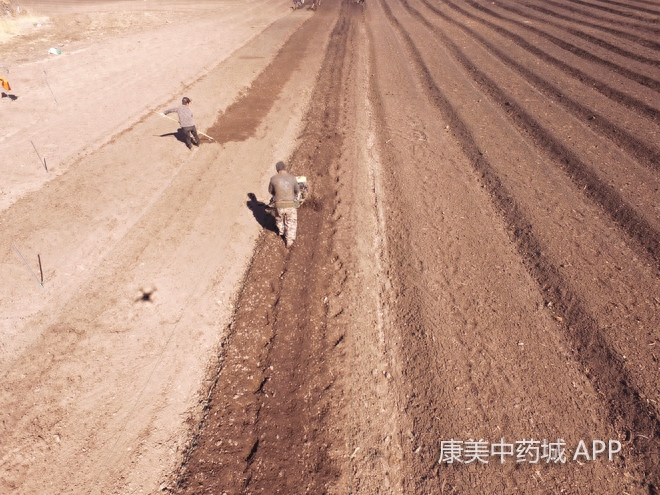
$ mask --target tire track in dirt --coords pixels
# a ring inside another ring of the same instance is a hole
[[[617,22],[610,19],[595,15],[591,12],[577,11],[568,7],[565,4],[549,1],[544,1],[543,6],[530,3],[524,3],[523,6],[554,18],[565,20],[574,23],[578,22],[582,25],[599,29],[632,41],[642,46],[656,50],[660,47],[660,43],[652,39],[648,39],[641,36],[636,33],[637,30],[653,34],[657,34],[658,30],[646,28],[637,24],[620,21]],[[548,5],[567,10],[578,15],[578,16],[565,15],[547,8]],[[624,27],[628,27],[634,30],[633,33],[612,28],[610,24],[614,24]],[[609,24],[609,26],[604,26],[591,21],[596,20]],[[586,19],[580,18],[579,15],[584,15]]]
[[[261,238],[245,279],[218,372],[199,432],[179,477],[176,493],[327,493],[341,478],[337,459],[344,454],[344,426],[333,426],[333,415],[342,414],[332,407],[342,400],[343,391],[333,385],[342,373],[344,329],[341,323],[344,313],[340,301],[347,274],[342,262],[341,250],[334,241],[339,217],[336,209],[340,201],[338,167],[344,135],[342,104],[345,91],[344,70],[350,21],[345,0],[338,8],[326,3],[313,19],[323,23],[335,15],[331,9],[340,9],[302,133],[303,141],[290,160],[292,173],[308,175],[313,191],[312,196],[299,211],[297,241],[289,251],[284,247],[281,239],[272,232],[265,232]],[[318,25],[309,20],[291,42],[303,37],[311,40]],[[274,230],[272,221],[267,230]]]
[[[570,97],[562,90],[534,72],[529,66],[520,63],[468,26],[453,19],[425,0],[421,0],[423,4],[433,12],[445,20],[457,26],[473,38],[477,40],[506,65],[513,69],[539,91],[566,109],[577,118],[615,143],[646,166],[654,170],[660,169],[660,151],[637,137],[626,129],[612,122],[598,110],[586,106]],[[530,53],[537,56],[545,62],[556,67],[583,84],[585,83],[613,101],[638,113],[642,116],[656,120],[660,115],[660,110],[610,86],[606,83],[548,54],[530,43],[524,38],[488,21],[472,15],[457,6],[457,10],[462,11],[468,17],[484,24]],[[467,2],[476,7],[475,2]]]
[[[351,301],[347,334],[349,381],[349,398],[348,402],[350,433],[348,445],[349,471],[348,494],[403,494],[401,415],[400,386],[396,378],[394,352],[398,338],[390,317],[389,297],[392,291],[391,275],[387,267],[391,265],[387,253],[387,229],[384,210],[387,204],[381,180],[382,166],[378,149],[379,121],[375,116],[373,87],[376,70],[374,52],[382,43],[382,39],[375,41],[369,27],[365,6],[350,2],[350,10],[356,25],[355,34],[350,41],[353,59],[350,87],[356,91],[350,96],[348,122],[356,122],[356,128],[348,131],[358,139],[348,141],[342,185],[353,192],[351,202],[342,201],[344,216],[349,220],[340,233],[352,247],[352,256],[346,260],[351,279],[350,294]]]
[[[385,0],[381,0],[381,6],[393,28],[397,31],[409,53],[409,57],[431,102],[449,123],[453,133],[492,197],[494,203],[507,225],[511,236],[527,269],[561,321],[563,333],[576,349],[575,359],[580,362],[593,386],[604,396],[610,422],[621,425],[630,432],[643,431],[652,432],[653,437],[660,435],[660,426],[655,410],[646,403],[632,384],[623,359],[613,351],[593,318],[586,309],[580,295],[574,292],[559,270],[547,256],[545,247],[536,236],[532,225],[514,196],[503,184],[496,171],[476,144],[469,128],[461,119],[437,85],[425,64],[422,56],[409,34],[394,15]],[[636,443],[636,456],[646,464],[645,478],[648,489],[652,492],[660,481],[656,460],[660,452],[656,445]]]
[[[621,196],[614,187],[602,180],[596,171],[548,131],[519,103],[504,92],[495,81],[467,58],[453,41],[433,27],[419,12],[411,7],[407,0],[401,0],[402,5],[439,37],[456,60],[482,89],[487,94],[507,112],[512,121],[522,132],[530,136],[536,146],[544,151],[571,179],[591,200],[600,205],[603,210],[631,238],[631,245],[641,256],[651,258],[656,265],[660,267],[660,232],[653,228],[646,218],[625,200]]]

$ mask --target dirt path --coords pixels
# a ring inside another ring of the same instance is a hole
[[[626,493],[655,494],[660,485],[658,432],[660,203],[658,177],[660,92],[658,6],[650,2],[371,0],[365,8],[348,0],[325,0],[318,11],[279,12],[289,1],[262,10],[254,0],[241,28],[242,41],[201,63],[191,61],[158,106],[171,102],[178,83],[199,102],[198,123],[218,140],[190,153],[165,131],[162,119],[115,109],[115,132],[98,122],[94,140],[80,141],[80,160],[62,159],[61,174],[48,183],[36,179],[9,201],[0,221],[8,240],[2,278],[18,282],[3,291],[1,488],[18,493],[321,493]],[[299,238],[291,250],[284,247],[265,208],[265,187],[275,161],[284,158],[312,183],[313,198],[299,211]],[[182,38],[210,22],[230,23],[232,2],[196,2],[176,27]],[[43,291],[10,247],[12,242],[32,260],[38,252],[49,262]],[[148,23],[112,36],[115,42],[147,36],[155,43],[163,33]],[[622,451],[592,460],[577,449],[601,441]],[[174,3],[150,11],[169,19],[178,8]],[[561,463],[548,443],[564,448]]]
[[[34,194],[13,185],[22,159],[3,161],[3,189],[14,199],[2,213],[2,277],[12,282],[1,286],[2,328],[0,372],[2,377],[1,491],[21,493],[98,493],[156,491],[169,472],[177,469],[190,436],[188,421],[195,422],[209,387],[206,377],[233,311],[233,304],[261,227],[248,205],[251,193],[262,199],[274,162],[290,155],[309,93],[305,88],[312,82],[322,55],[312,54],[279,85],[281,94],[248,137],[222,145],[205,142],[191,153],[175,137],[176,124],[151,113],[175,104],[183,88],[193,100],[193,111],[200,130],[207,130],[269,64],[279,49],[312,13],[289,14],[287,2],[210,3],[186,7],[184,21],[166,34],[159,28],[132,29],[101,40],[96,47],[82,45],[80,54],[48,63],[76,64],[97,68],[97,53],[131,43],[143,35],[160,42],[133,49],[131,64],[122,58],[108,63],[104,76],[92,72],[82,80],[75,77],[49,81],[62,107],[35,114],[32,107],[45,89],[41,78],[25,89],[20,78],[11,81],[17,100],[3,99],[4,111],[13,112],[6,124],[3,147],[18,153],[26,138],[23,128],[32,130],[53,145],[65,146],[67,136],[86,130],[79,159],[64,159]],[[154,64],[166,71],[172,52],[197,30],[204,32],[212,22],[222,33],[198,40],[218,51],[199,49],[199,58],[179,76],[161,82],[159,70],[143,78],[149,83],[126,98],[140,102],[138,108],[92,98],[93,92],[107,86],[108,71],[128,80],[136,65]],[[44,282],[42,289],[21,260],[18,251],[38,274],[37,255],[42,259]],[[77,106],[65,105],[67,96],[74,98],[81,83],[88,90]],[[12,59],[10,74],[15,75],[32,62]],[[123,123],[108,135],[108,121]],[[86,120],[76,120],[81,107]],[[37,159],[37,171],[46,176]],[[154,95],[148,87],[160,88]]]

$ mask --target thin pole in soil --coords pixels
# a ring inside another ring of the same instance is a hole
[[[40,279],[40,284],[43,288],[44,279],[42,265],[39,253],[38,255],[38,261],[39,265],[40,275],[41,281]]]
[[[51,88],[47,79],[46,71],[42,69],[44,74],[46,83],[57,105],[59,105],[57,100]]]
[[[20,252],[12,242],[12,246],[19,256],[34,278],[35,278],[42,288],[44,288],[43,283],[43,274],[42,276],[42,280],[40,281],[39,279],[26,261],[25,259]],[[41,268],[41,263],[40,258],[39,256],[39,260],[40,270]]]
[[[44,167],[46,171],[47,173],[48,171],[48,170],[45,159],[42,159],[37,149],[32,140],[30,140],[31,143],[38,157],[40,162]]]

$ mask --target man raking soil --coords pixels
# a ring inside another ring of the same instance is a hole
[[[165,110],[163,113],[153,112],[165,117],[170,113],[177,113],[180,130],[187,147],[192,150],[192,145],[199,146],[199,139],[198,132],[194,123],[192,110],[190,107],[191,99],[187,97],[182,97],[182,105]],[[215,140],[206,134],[199,132],[199,133],[206,137],[211,141]],[[176,120],[169,117],[172,120]]]

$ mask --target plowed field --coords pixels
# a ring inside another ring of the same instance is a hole
[[[352,494],[548,493],[653,494],[660,492],[660,2],[649,0],[366,0],[324,0],[317,10],[291,10],[289,2],[211,0],[191,2],[57,2],[61,10],[50,14],[44,2],[29,2],[54,20],[45,31],[0,45],[17,98],[2,97],[0,228],[2,233],[0,307],[0,489],[1,493]],[[278,159],[311,183],[311,197],[298,211],[298,237],[292,249],[284,246],[267,205],[266,185]],[[176,125],[152,113],[176,104],[184,92],[193,99],[197,128],[212,137],[192,152],[173,136]],[[28,47],[53,44],[60,34],[71,38],[60,60],[33,54]],[[124,77],[129,89],[108,87],[108,78]],[[48,173],[42,155],[53,156]]]

